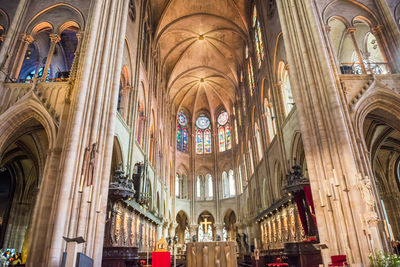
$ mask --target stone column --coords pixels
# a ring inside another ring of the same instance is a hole
[[[376,39],[383,58],[385,63],[387,63],[386,70],[390,73],[392,69],[396,71],[396,64],[391,54],[391,51],[383,35],[382,31],[382,27],[383,26],[379,25],[371,29]]]
[[[1,46],[0,53],[0,71],[0,81],[4,81],[5,77],[6,77],[5,73],[9,73],[11,78],[13,78],[12,73],[8,71],[9,65],[13,59],[15,63],[17,58],[12,59],[13,49],[17,46],[19,30],[20,24],[24,21],[25,17],[24,17],[26,10],[27,6],[29,2],[28,0],[20,0],[19,3],[10,25],[7,30],[6,35]],[[17,57],[19,54],[17,52]]]
[[[360,50],[358,46],[356,38],[354,33],[356,30],[356,28],[354,27],[351,27],[347,28],[348,35],[349,34],[350,34],[353,44],[355,50],[360,63],[361,69],[362,69],[362,73],[365,74],[367,73],[363,62],[363,58]]]
[[[21,37],[21,42],[16,57],[11,73],[10,77],[15,80],[17,80],[19,76],[23,62],[24,62],[26,51],[27,53],[28,46],[35,40],[32,36],[27,34],[23,34]]]
[[[298,111],[300,124],[306,159],[308,163],[309,178],[314,199],[320,241],[329,247],[322,251],[324,263],[330,262],[330,255],[346,254],[349,263],[361,265],[369,263],[368,255],[375,249],[383,249],[383,244],[381,239],[375,235],[378,229],[372,218],[377,215],[373,202],[371,206],[371,192],[366,186],[362,184],[358,170],[363,168],[360,164],[360,155],[357,150],[358,142],[354,135],[354,129],[349,126],[346,104],[342,102],[344,98],[342,90],[337,82],[336,71],[329,61],[325,40],[328,40],[319,17],[314,1],[281,0],[277,2],[288,61],[291,68],[298,71],[290,73],[294,97]],[[321,202],[327,197],[329,205],[322,207]],[[338,182],[332,182],[336,174]],[[367,228],[362,227],[363,223],[368,224]],[[333,208],[328,210],[328,206]]]
[[[162,233],[163,231],[163,224],[159,224],[158,226],[157,224],[157,236],[156,234],[157,241],[160,240],[163,235]]]
[[[42,82],[46,82],[51,62],[54,52],[56,44],[61,40],[60,36],[57,34],[51,34],[49,35],[50,41],[50,45],[46,62],[43,70],[43,74],[42,79],[41,77]]]

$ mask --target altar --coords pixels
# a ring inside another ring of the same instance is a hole
[[[237,267],[236,247],[235,242],[231,241],[226,242],[200,242],[188,243],[186,253],[187,262],[187,266],[194,267]]]

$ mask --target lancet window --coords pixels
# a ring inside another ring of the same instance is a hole
[[[197,176],[196,187],[196,195],[197,199],[202,200],[212,200],[213,198],[213,182],[211,174],[208,174],[204,176],[202,175]]]
[[[255,5],[254,4],[253,15],[253,25],[254,37],[255,49],[257,57],[258,67],[260,68],[264,59],[264,46],[262,38],[261,28],[259,20],[257,16],[257,10]]]
[[[189,135],[187,125],[188,120],[186,115],[182,112],[179,112],[177,118],[176,140],[177,144],[177,150],[184,152],[188,152],[189,151],[188,147],[189,139]]]
[[[218,135],[219,151],[222,152],[228,150],[232,148],[231,137],[230,127],[229,122],[229,116],[228,112],[224,111],[223,110],[218,117]]]
[[[207,154],[211,153],[212,141],[211,124],[209,119],[206,115],[202,114],[197,118],[196,123],[196,154]]]
[[[175,194],[177,198],[184,199],[188,197],[187,194],[187,177],[185,174],[181,174],[181,175],[177,173],[176,175],[175,186]]]
[[[253,65],[251,57],[250,56],[248,63],[248,78],[250,94],[252,95],[254,90],[255,90],[254,75],[253,69]]]
[[[234,197],[236,194],[235,185],[234,174],[233,170],[230,170],[228,173],[224,171],[222,174],[222,180],[223,194],[223,198],[227,198]]]

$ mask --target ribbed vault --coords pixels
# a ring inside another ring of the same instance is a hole
[[[158,23],[155,35],[156,44],[160,51],[162,63],[162,69],[166,76],[168,95],[175,111],[185,108],[194,114],[201,109],[208,109],[213,115],[215,109],[222,106],[231,112],[239,82],[239,76],[247,33],[247,1],[224,0],[220,1],[210,0],[195,1],[189,0],[173,0],[169,1],[153,0],[152,3],[155,19]]]

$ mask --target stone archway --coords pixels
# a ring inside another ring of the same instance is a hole
[[[365,118],[363,125],[363,129],[365,144],[369,154],[369,160],[377,189],[377,200],[382,207],[385,227],[385,235],[388,240],[400,240],[400,204],[397,202],[400,197],[400,118],[383,110],[378,108],[371,111]]]
[[[2,193],[0,195],[0,217],[1,221],[0,232],[0,245],[4,248],[16,249],[15,251],[21,253],[23,262],[25,262],[30,248],[32,237],[32,223],[35,221],[34,216],[34,211],[45,170],[45,166],[49,147],[49,139],[45,129],[41,123],[35,118],[31,117],[15,128],[14,132],[4,142],[0,152],[0,186]]]

